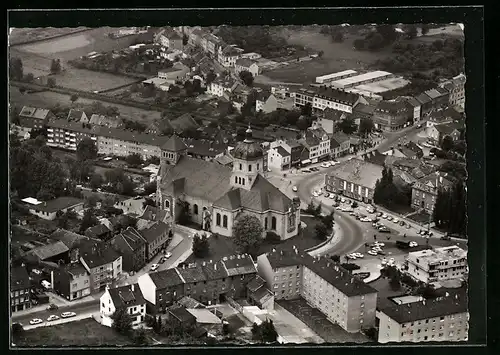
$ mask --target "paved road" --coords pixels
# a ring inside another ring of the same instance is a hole
[[[19,322],[24,325],[29,325],[30,320],[37,318],[42,319],[44,322],[51,315],[56,315],[60,316],[64,312],[74,312],[78,315],[89,314],[94,313],[99,310],[99,300],[92,300],[85,303],[81,303],[65,307],[62,307],[55,311],[49,311],[45,310],[27,314],[19,315],[13,315],[11,319],[15,322]]]

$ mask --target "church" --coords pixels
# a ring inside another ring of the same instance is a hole
[[[233,162],[232,168],[213,162],[187,157],[187,147],[179,137],[174,134],[161,148],[161,165],[158,178],[157,193],[158,204],[163,209],[168,210],[177,223],[181,214],[192,222],[199,225],[203,230],[229,237],[233,236],[232,229],[239,216],[246,214],[255,216],[260,221],[264,231],[263,239],[267,232],[274,232],[283,240],[298,235],[300,220],[300,202],[289,198],[263,176],[264,170],[264,152],[259,143],[253,140],[251,127],[246,130],[246,138],[231,151]]]

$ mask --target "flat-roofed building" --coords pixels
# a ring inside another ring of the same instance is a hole
[[[406,259],[407,269],[408,274],[418,280],[426,283],[430,283],[453,279],[461,279],[467,271],[467,252],[457,246],[448,246],[450,247],[437,248],[433,250],[424,250],[409,253]]]
[[[357,72],[353,70],[346,70],[344,71],[338,72],[325,75],[316,77],[315,82],[319,84],[324,84],[329,83],[335,80],[340,80],[346,78],[351,77],[357,74]]]
[[[394,77],[394,74],[384,71],[374,71],[338,80],[332,82],[332,86],[339,88],[343,88],[344,89],[354,87],[361,85],[368,84],[392,78]]]

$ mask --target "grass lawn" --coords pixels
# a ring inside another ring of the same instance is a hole
[[[430,215],[424,212],[418,212],[418,213],[408,216],[411,220],[413,220],[418,223],[427,224],[429,220],[430,216]]]
[[[69,68],[60,74],[54,75],[57,85],[68,88],[86,91],[90,92],[110,89],[135,82],[138,80],[136,79],[120,75],[116,75],[109,73],[93,71],[85,69]]]
[[[131,345],[132,341],[128,337],[118,334],[112,329],[98,323],[93,319],[88,319],[47,327],[41,327],[25,331],[23,335],[12,339],[16,346],[23,347],[56,346],[96,346],[111,345],[116,346],[127,345]]]

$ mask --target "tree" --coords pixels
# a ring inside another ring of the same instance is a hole
[[[357,128],[353,118],[346,118],[337,123],[337,129],[348,135],[350,135],[357,131]]]
[[[337,43],[340,43],[344,41],[344,35],[342,31],[336,30],[338,31],[334,31],[331,36],[333,41]]]
[[[206,78],[205,82],[206,81],[207,86],[211,84],[217,77],[213,70],[210,70],[207,74]]]
[[[24,76],[23,71],[23,63],[21,59],[16,57],[14,57],[9,59],[9,78],[12,80],[16,80],[20,81],[22,80]]]
[[[322,218],[323,222],[328,229],[330,229],[333,227],[334,221],[334,212],[333,209],[330,213]]]
[[[93,160],[97,158],[97,154],[98,152],[96,144],[91,138],[87,137],[85,137],[78,143],[77,148],[77,152],[76,150],[78,160],[81,161],[89,160]]]
[[[73,103],[78,100],[79,96],[78,98],[78,95],[74,94],[72,94],[70,98],[71,102]]]
[[[96,189],[101,187],[104,181],[104,180],[101,174],[95,173],[91,175],[90,184],[93,189]]]
[[[389,282],[390,287],[395,291],[399,290],[401,287],[400,277],[399,273],[394,273],[391,278]]]
[[[24,333],[24,329],[22,325],[21,324],[16,322],[12,324],[12,335],[14,336],[18,336],[23,334]]]
[[[52,59],[51,64],[50,70],[51,74],[56,74],[60,73],[61,69],[61,66],[60,59]]]
[[[254,79],[253,74],[248,71],[244,70],[239,73],[239,75],[240,79],[244,82],[246,86],[251,87],[252,87]]]
[[[187,34],[183,34],[183,39],[182,37],[183,45],[186,46],[188,44],[189,38]]]
[[[317,238],[320,240],[326,240],[328,233],[328,229],[326,225],[322,222],[320,223],[318,223],[315,227],[316,238]]]
[[[383,25],[378,25],[376,28],[377,33],[381,35],[384,43],[391,43],[395,41],[397,39],[398,35],[395,29],[394,25],[386,24],[381,24]],[[376,36],[375,34],[372,38]]]
[[[137,345],[142,345],[147,344],[147,337],[145,329],[143,327],[139,327],[138,329],[134,331],[133,338],[134,343]]]
[[[324,55],[324,51],[320,50],[318,53],[318,57],[320,58]]]
[[[421,33],[422,35],[426,35],[429,31],[429,25],[425,24],[424,23],[421,27]]]
[[[446,135],[442,140],[440,145],[443,151],[447,152],[451,150],[454,146],[454,143],[452,138],[448,135]]]
[[[126,307],[119,307],[111,316],[112,322],[112,328],[116,330],[118,333],[126,335],[130,334],[132,327],[132,323],[133,319],[128,313]]]
[[[81,223],[80,226],[80,233],[84,233],[87,229],[94,226],[98,224],[98,221],[95,215],[95,213],[93,209],[89,209],[84,212],[84,215]]]
[[[301,114],[308,117],[312,116],[312,107],[311,103],[307,102],[304,106],[301,107]]]
[[[138,166],[142,164],[143,163],[143,159],[142,158],[138,153],[134,153],[129,155],[125,158],[125,159],[128,165],[133,166]]]
[[[311,120],[304,116],[302,116],[297,120],[296,125],[296,126],[299,130],[304,131],[311,126]]]
[[[203,258],[209,255],[210,249],[208,238],[206,235],[201,235],[195,234],[193,238],[193,242],[192,249],[193,253],[196,258]]]
[[[367,46],[370,51],[375,51],[383,47],[386,42],[383,36],[379,33],[376,33],[368,39],[366,41]]]
[[[340,256],[338,255],[333,255],[329,258],[335,262],[339,263],[340,261]]]
[[[272,320],[267,319],[258,326],[255,322],[252,327],[252,333],[253,339],[258,340],[265,343],[269,343],[276,342],[278,335]]]
[[[364,50],[365,48],[365,40],[363,39],[357,39],[353,41],[353,45],[356,50]]]
[[[368,136],[375,128],[375,126],[372,119],[370,118],[364,118],[360,120],[358,131],[361,136],[364,137]]]
[[[55,87],[56,85],[56,79],[52,77],[49,77],[47,80],[47,86],[51,88]]]
[[[411,24],[411,25],[406,26],[406,37],[411,40],[417,37],[417,32],[418,34],[417,28],[415,25]]]
[[[171,94],[179,94],[181,91],[181,89],[177,86],[173,84],[172,83],[169,87],[168,93],[169,92]]]
[[[32,83],[34,80],[34,75],[31,73],[27,73],[24,78],[24,81],[30,83]]]
[[[255,216],[244,214],[237,218],[235,223],[233,227],[233,236],[236,244],[242,252],[247,253],[254,254],[257,250],[261,242],[262,236],[264,231],[262,226],[259,220]]]

